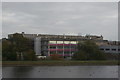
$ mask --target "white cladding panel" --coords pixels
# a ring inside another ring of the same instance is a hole
[[[41,38],[40,37],[36,37],[34,40],[34,50],[36,54],[37,55],[41,55]]]

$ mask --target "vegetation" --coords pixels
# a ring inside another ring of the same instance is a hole
[[[33,44],[32,40],[28,39],[22,36],[24,35],[16,33],[12,35],[14,36],[8,39],[2,40],[2,57],[3,61],[15,61],[19,60],[18,61],[22,60],[27,61],[31,61],[36,60],[35,52],[33,50],[33,46],[32,42]],[[90,61],[95,60],[104,60],[106,59],[106,55],[104,54],[105,53],[100,51],[98,46],[92,41],[90,40],[86,40],[88,41],[80,42],[79,41],[78,47],[78,51],[73,55],[72,59],[75,60],[79,60],[83,61],[88,60]],[[46,60],[64,60],[63,57],[58,56],[60,55],[55,54],[53,55],[48,59]]]
[[[5,60],[9,60],[13,61],[17,59],[17,55],[14,50],[14,48],[10,41],[6,40],[4,41],[2,41],[2,59]]]
[[[18,33],[12,35],[14,36],[8,39],[2,40],[2,52],[3,66],[34,66],[32,65],[37,66],[66,66],[87,65],[118,65],[118,61],[117,60],[115,61],[116,60],[108,61],[110,60],[105,60],[106,58],[105,54],[99,50],[98,46],[93,42],[91,41],[79,42],[78,47],[78,51],[74,54],[72,58],[74,59],[69,61],[63,59],[63,57],[61,57],[56,54],[52,55],[50,58],[50,59],[43,60],[37,61],[33,61],[36,60],[35,52],[33,50],[33,46],[32,41],[24,37],[20,34],[16,34]],[[110,54],[109,56],[111,56]],[[88,60],[90,61],[87,61]],[[98,61],[99,60],[101,61]]]
[[[47,61],[49,60],[43,60],[45,61],[42,60],[40,61],[3,61],[2,65],[5,66],[78,66],[85,65],[89,66],[98,65],[96,66],[101,65],[103,66],[106,65],[104,66],[109,65],[119,65],[117,60],[113,60],[109,61],[108,60],[104,61],[72,61],[74,60],[70,61],[61,61],[51,60]]]
[[[20,34],[17,33],[12,35],[14,36],[9,39],[3,40],[2,43],[2,56],[3,60],[11,61],[18,60],[35,60],[35,54],[33,50],[33,46],[31,45],[32,41],[22,36],[24,35]]]
[[[24,60],[28,61],[32,61],[36,60],[36,56],[34,51],[30,49],[28,51],[24,52],[23,57],[24,55]]]
[[[99,50],[99,48],[93,41],[89,40],[84,42],[79,42],[78,47],[78,51],[73,55],[73,59],[78,60],[105,60],[105,56],[104,53]]]
[[[63,57],[58,55],[59,54],[54,54],[49,58],[52,60],[64,60],[64,58]]]

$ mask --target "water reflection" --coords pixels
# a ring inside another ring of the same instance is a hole
[[[5,78],[24,78],[28,77],[28,79],[31,74],[31,72],[33,69],[33,67],[3,67],[2,72],[2,77]]]
[[[29,77],[31,73],[31,72],[33,69],[33,67],[14,67],[12,71],[13,76],[20,77],[27,77],[25,76]]]
[[[3,77],[6,78],[118,78],[118,66],[37,66],[33,67],[3,67],[3,75],[4,73]]]

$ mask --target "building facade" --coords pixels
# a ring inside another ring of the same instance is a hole
[[[36,54],[36,55],[41,56],[52,56],[54,54],[58,54],[60,56],[67,57],[71,57],[77,50],[77,45],[79,41],[84,42],[86,40],[94,40],[95,43],[99,46],[100,50],[105,52],[106,53],[119,53],[120,49],[118,47],[118,42],[110,42],[107,40],[103,40],[103,36],[92,36],[94,35],[81,36],[65,35],[56,35],[40,34],[26,34],[24,32],[20,33],[20,34],[24,35],[22,36],[25,37],[34,41],[34,50]],[[8,37],[9,38],[13,36],[13,34],[9,34]]]
[[[103,45],[98,47],[100,48],[100,50],[105,52],[106,53],[120,53],[120,50],[118,46],[116,45],[106,45],[108,46]]]

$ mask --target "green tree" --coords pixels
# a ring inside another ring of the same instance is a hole
[[[34,51],[30,49],[30,50],[24,52],[23,54],[24,60],[29,60],[33,61],[36,60],[36,56]]]
[[[103,52],[100,51],[98,46],[92,41],[90,40],[86,40],[88,41],[80,42],[78,44],[78,51],[73,55],[73,59],[80,60],[105,60],[105,56]]]
[[[22,36],[24,35],[16,33],[12,35],[14,36],[9,39],[13,45],[13,47],[17,55],[17,59],[20,60],[22,60],[24,58],[23,55],[24,57],[23,53],[30,50],[31,49],[32,51],[32,44],[31,46],[32,42],[31,40],[24,37]],[[27,52],[26,55],[29,55]]]
[[[12,37],[8,39],[4,39],[2,42],[2,52],[3,60],[33,60],[33,58],[36,59],[35,56],[35,54],[33,50],[33,47],[32,42],[33,44],[32,40],[29,39],[22,36],[24,35],[16,33],[15,34],[14,33]],[[25,58],[27,59],[24,59]]]
[[[16,60],[17,56],[17,54],[16,54],[10,41],[6,40],[3,40],[2,43],[2,59],[5,60],[10,60],[13,61],[11,60]]]
[[[22,52],[26,50],[31,49],[30,42],[31,44],[31,40],[24,37],[22,36],[24,35],[16,33],[12,35],[14,36],[13,37],[9,39],[12,43],[14,47],[14,49],[18,52]]]

